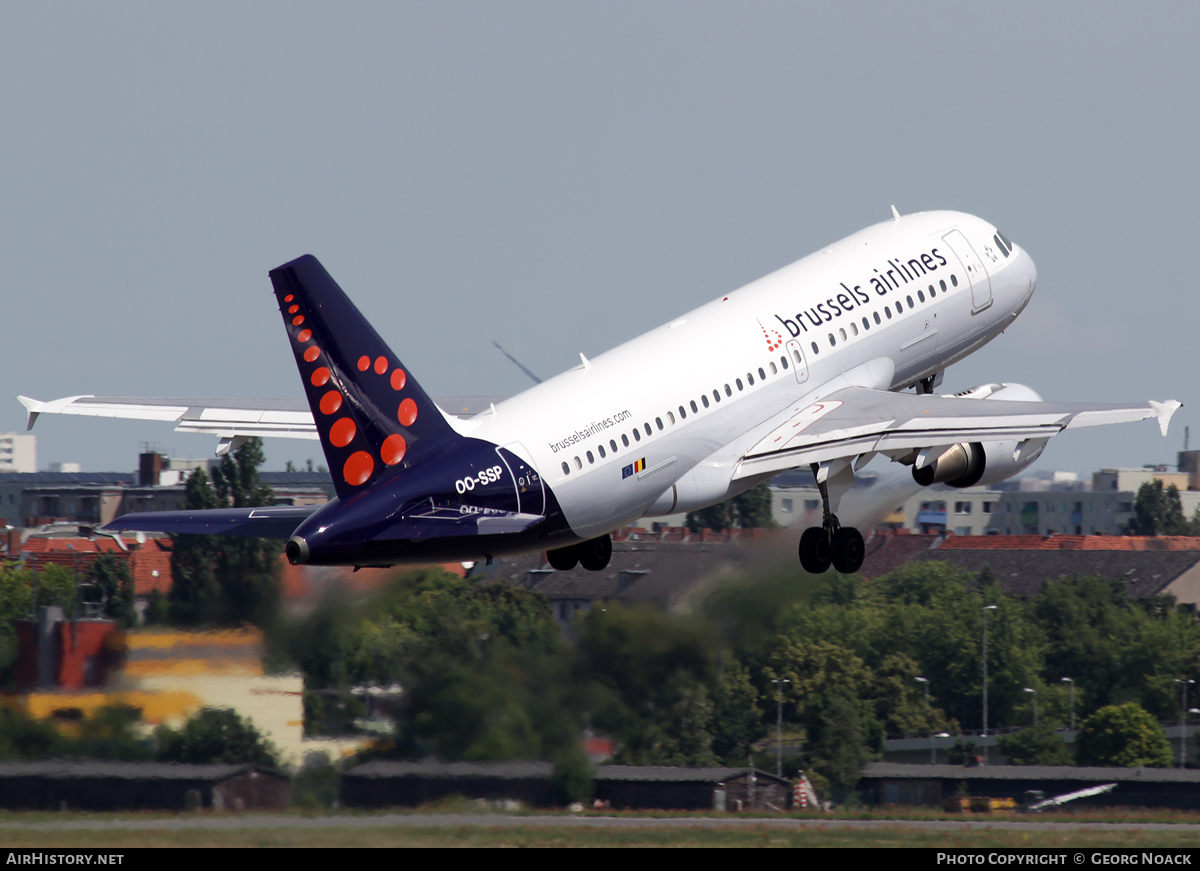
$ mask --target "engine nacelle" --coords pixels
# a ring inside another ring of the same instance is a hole
[[[1024,470],[1038,458],[1049,439],[1032,439],[1019,442],[1013,440],[954,444],[921,468],[913,467],[913,478],[923,486],[940,483],[959,488],[998,483]],[[998,401],[1041,402],[1041,397],[1029,387],[1019,384],[988,383],[959,393],[958,397]]]

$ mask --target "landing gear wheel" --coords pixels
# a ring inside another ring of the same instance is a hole
[[[831,564],[831,549],[828,535],[822,527],[809,527],[802,535],[799,545],[799,558],[803,569],[812,574],[821,574],[828,570]]]
[[[577,546],[574,545],[566,547],[547,551],[547,558],[552,568],[559,571],[568,571],[574,568],[579,561],[579,555]]]
[[[865,549],[863,539],[860,532],[856,528],[850,527],[840,527],[832,537],[831,552],[831,560],[834,567],[841,574],[854,574],[861,568],[865,555]]]
[[[577,551],[580,563],[585,570],[592,571],[601,571],[608,566],[613,551],[611,536],[607,534],[599,538],[587,541],[575,546]]]

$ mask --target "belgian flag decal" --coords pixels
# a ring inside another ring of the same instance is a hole
[[[645,458],[641,458],[633,463],[622,468],[622,479],[630,477],[634,474],[643,471],[646,466]]]

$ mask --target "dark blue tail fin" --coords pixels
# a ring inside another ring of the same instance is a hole
[[[418,464],[460,438],[431,400],[315,257],[307,254],[269,272],[333,480],[339,496],[344,497],[384,475]]]

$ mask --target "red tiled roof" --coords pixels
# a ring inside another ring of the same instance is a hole
[[[1118,551],[1189,551],[1200,550],[1200,537],[1176,536],[1151,537],[1143,536],[1075,535],[1013,535],[1009,536],[949,536],[939,545],[939,549],[1038,550],[1095,550]]]
[[[86,572],[92,563],[102,554],[114,554],[127,560],[133,576],[136,595],[145,596],[156,590],[164,594],[169,591],[172,579],[170,566],[171,540],[166,538],[149,538],[143,543],[132,541],[126,542],[127,550],[122,550],[115,540],[110,538],[51,538],[34,536],[27,539],[22,546],[21,552],[27,566],[52,563]]]
[[[862,580],[870,580],[889,574],[911,561],[916,555],[932,547],[938,540],[938,536],[925,534],[912,534],[907,530],[898,530],[894,533],[871,535],[865,542],[865,559],[859,575]]]

